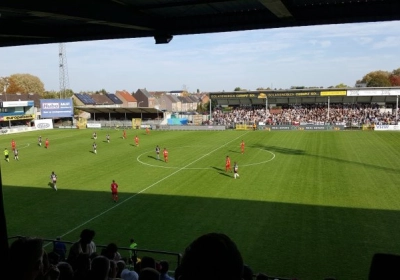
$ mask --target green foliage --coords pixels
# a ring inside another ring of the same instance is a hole
[[[337,88],[348,88],[348,86],[346,84],[342,83],[339,84],[334,87]]]
[[[387,87],[391,85],[389,79],[390,73],[386,71],[382,71],[381,70],[377,71],[374,71],[369,73],[365,75],[361,81],[358,82],[362,83],[366,83],[367,85],[367,87]]]
[[[60,98],[59,92],[55,91],[45,91],[42,96],[42,98],[47,99],[56,99]]]
[[[319,280],[332,275],[339,279],[362,279],[367,277],[372,255],[377,252],[396,253],[395,240],[400,240],[399,212],[400,208],[400,167],[399,132],[327,132],[296,131],[290,132],[270,132],[264,131],[176,132],[154,131],[147,135],[141,130],[127,130],[127,140],[122,140],[122,130],[98,130],[98,155],[91,152],[93,130],[58,130],[54,129],[2,136],[3,147],[9,147],[12,138],[16,140],[20,153],[20,161],[2,162],[3,192],[9,236],[26,235],[53,238],[60,235],[65,240],[76,241],[82,228],[91,228],[96,231],[95,244],[114,242],[120,247],[128,247],[130,238],[134,236],[139,248],[180,252],[195,238],[207,232],[224,232],[235,241],[246,263],[255,271],[288,278]],[[224,170],[225,155],[238,162],[240,178],[236,180]],[[169,150],[169,164],[156,160],[154,150],[156,145]],[[119,185],[119,203],[114,203],[111,198],[110,183],[114,178]],[[58,192],[48,186],[51,170],[58,174]],[[36,146],[38,135],[51,140],[49,150]],[[140,136],[140,147],[135,147],[132,140],[135,135]],[[240,143],[243,138],[246,144],[245,154],[240,154]],[[107,133],[111,134],[111,144],[104,141]]]

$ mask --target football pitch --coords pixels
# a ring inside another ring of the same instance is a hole
[[[92,152],[92,130],[70,130],[56,129],[0,136],[1,147],[11,149],[11,138],[16,141],[20,159],[16,162],[10,152],[10,162],[1,161],[4,202],[9,236],[21,235],[48,238],[59,236],[68,241],[76,241],[82,228],[90,228],[96,231],[95,244],[104,244],[113,242],[122,247],[129,247],[129,239],[133,236],[141,249],[146,249],[182,252],[191,241],[204,233],[223,232],[235,241],[246,263],[256,272],[263,272],[271,276],[290,277],[315,280],[330,276],[340,279],[367,279],[370,262],[374,253],[378,252],[399,254],[400,226],[400,132],[346,131],[313,132],[307,131],[276,132],[258,131],[177,132],[153,131],[147,136],[144,131],[127,130],[128,139],[122,139],[122,130],[97,130],[97,155]],[[225,158],[228,154],[239,166],[240,179],[233,179],[233,173],[225,172]],[[169,150],[169,163],[157,160],[155,152],[156,145]],[[110,185],[113,179],[119,184],[119,201],[115,204],[111,197]],[[37,146],[38,135],[51,140],[49,149]],[[49,184],[52,170],[58,175],[57,192]],[[244,155],[239,151],[242,139],[246,144]],[[139,148],[134,143],[135,134],[140,138]],[[111,142],[107,143],[105,134],[110,134]]]

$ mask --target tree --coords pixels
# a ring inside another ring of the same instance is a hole
[[[14,74],[9,77],[8,82],[9,80],[9,85],[7,88],[7,93],[13,93],[11,94],[20,93],[36,93],[40,95],[43,95],[44,91],[44,85],[42,81],[37,77],[30,74]]]
[[[59,97],[59,92],[55,91],[45,91],[42,96],[45,99],[58,99]]]
[[[391,86],[390,80],[389,79],[390,73],[387,71],[377,70],[379,71],[373,71],[365,75],[361,81],[358,82],[363,83],[364,83],[369,87],[386,87]]]
[[[233,90],[236,91],[244,91],[246,90],[239,87],[237,87]]]
[[[389,77],[390,82],[391,84],[391,86],[400,86],[400,68],[393,70]]]
[[[391,86],[400,86],[400,75],[392,75],[394,74],[390,75],[389,79],[391,84]]]
[[[98,91],[95,91],[95,94],[103,94],[103,95],[107,94],[107,92],[104,88]]]
[[[392,71],[392,75],[400,76],[400,68],[396,69]]]
[[[255,90],[261,91],[260,90],[262,91],[263,90],[272,90],[268,87],[266,88],[260,87]]]
[[[335,88],[348,88],[348,86],[342,83],[341,83],[337,85],[336,84]]]

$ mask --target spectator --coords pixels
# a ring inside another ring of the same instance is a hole
[[[160,274],[157,270],[153,268],[147,267],[148,268],[144,268],[140,271],[139,278],[141,280],[159,280],[160,278]]]
[[[256,280],[268,280],[268,276],[267,275],[262,273],[258,273],[256,276]]]
[[[57,266],[58,270],[60,271],[60,275],[58,280],[73,280],[74,278],[74,272],[72,267],[69,263],[65,262],[60,262]]]
[[[91,269],[88,280],[107,280],[108,278],[109,273],[110,269],[110,260],[103,256],[97,256],[92,260],[92,264]]]
[[[181,264],[181,275],[179,279],[184,280],[202,280],[206,279],[211,280],[241,280],[243,272],[243,261],[241,255],[234,242],[226,235],[219,233],[210,233],[199,237],[187,247],[184,253]]]
[[[82,254],[79,254],[75,262],[74,273],[74,280],[86,280],[89,274],[91,265],[91,260],[89,254],[85,253],[80,253]]]
[[[34,280],[43,273],[43,256],[44,252],[43,247],[43,240],[38,238],[21,238],[16,240],[11,244],[10,249],[9,262],[10,260],[10,271],[11,273],[9,279],[28,280]]]
[[[160,280],[174,280],[174,278],[168,275],[169,267],[169,263],[167,261],[162,260],[159,264],[160,264],[160,271],[159,269],[160,275]]]
[[[247,265],[244,265],[243,270],[243,274],[242,279],[245,280],[253,280],[253,272],[251,268]]]
[[[60,257],[60,261],[64,261],[66,256],[67,249],[65,243],[61,241],[61,237],[57,237],[55,241],[53,243],[53,252],[57,253],[59,256]]]
[[[72,245],[68,256],[68,261],[73,267],[75,270],[75,262],[79,254],[84,253],[86,253],[90,255],[96,252],[96,246],[94,242],[92,241],[95,235],[94,231],[89,229],[85,229],[81,232],[80,236],[80,240]]]

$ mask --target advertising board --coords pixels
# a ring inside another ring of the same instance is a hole
[[[60,118],[73,117],[73,104],[72,99],[41,99],[40,101],[41,113],[41,117],[46,118]]]
[[[34,124],[35,128],[40,130],[47,129],[53,129],[53,124],[52,119],[41,119],[39,120],[34,120]]]

